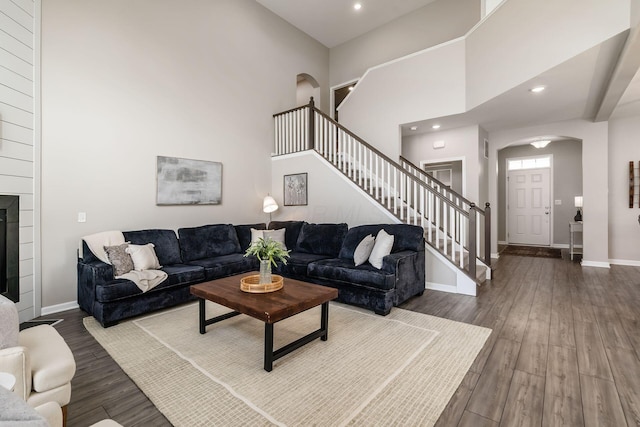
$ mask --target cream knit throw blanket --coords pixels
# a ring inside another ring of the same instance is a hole
[[[104,263],[111,264],[104,249],[105,246],[113,246],[125,243],[124,234],[120,231],[105,231],[86,236],[82,238],[95,256]],[[145,270],[141,271],[133,270],[123,275],[115,277],[127,279],[135,283],[142,292],[146,292],[163,282],[168,276],[166,272],[159,270]]]

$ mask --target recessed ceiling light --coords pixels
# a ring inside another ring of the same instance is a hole
[[[545,90],[545,86],[537,86],[530,89],[530,92],[537,93],[541,92]]]
[[[361,3],[355,3],[354,5],[354,9],[356,10],[360,10],[362,7]]]
[[[434,124],[433,126],[432,124],[432,129],[439,129],[441,126],[438,124]]]
[[[410,130],[415,131],[419,128],[416,126],[412,126],[411,125]]]
[[[350,91],[354,90],[354,86],[349,86],[348,89]]]

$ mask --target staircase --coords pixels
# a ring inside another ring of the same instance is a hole
[[[483,211],[474,204],[425,173],[405,159],[401,159],[401,164],[392,160],[316,108],[312,97],[309,104],[274,115],[275,125],[275,156],[310,150],[314,150],[329,163],[391,213],[401,222],[423,227],[426,244],[476,284],[481,284],[486,278],[490,278],[490,208],[488,203]]]

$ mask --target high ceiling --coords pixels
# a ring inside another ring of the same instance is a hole
[[[636,30],[629,33],[621,34],[599,45],[463,114],[406,124],[402,126],[403,134],[408,135],[417,132],[430,132],[432,123],[438,122],[441,126],[440,131],[463,126],[478,124],[488,131],[529,126],[554,121],[580,119],[601,121],[618,116],[640,115],[640,31]],[[255,0],[265,7],[328,47],[334,47],[366,33],[378,27],[427,5],[434,0]],[[535,84],[544,84],[548,88],[542,94],[531,94],[528,89]],[[353,6],[361,2],[362,8],[356,11]],[[410,126],[418,126],[418,131],[410,131]]]
[[[350,40],[413,11],[423,7],[436,0],[293,0],[255,0],[259,3],[323,44],[330,48]],[[353,9],[356,3],[360,3],[363,7],[359,10]]]

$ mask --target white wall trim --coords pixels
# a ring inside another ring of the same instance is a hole
[[[630,260],[614,259],[610,259],[609,262],[614,265],[633,266],[640,267],[640,261],[636,260]]]
[[[34,18],[35,22],[34,29],[34,214],[34,286],[34,314],[37,318],[41,314],[42,298],[42,260],[41,237],[41,172],[42,130],[41,118],[42,114],[41,93],[41,35],[42,7],[41,0],[36,0],[34,4]]]
[[[41,314],[42,316],[56,313],[79,308],[77,301],[68,302],[51,306],[41,308]]]
[[[609,262],[604,262],[592,261],[584,260],[580,264],[584,267],[591,267],[606,268],[610,268],[611,266]]]

